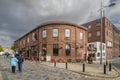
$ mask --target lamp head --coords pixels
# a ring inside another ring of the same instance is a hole
[[[111,7],[112,7],[117,4],[114,3],[112,3],[108,6]]]

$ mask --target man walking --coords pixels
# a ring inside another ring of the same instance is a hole
[[[23,55],[19,55],[19,53],[17,57],[18,61],[18,68],[19,72],[22,72],[22,67],[24,60],[22,56]]]

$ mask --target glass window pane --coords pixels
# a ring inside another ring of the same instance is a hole
[[[65,29],[65,37],[70,37],[70,29]]]
[[[58,37],[58,29],[53,29],[53,37]]]
[[[80,32],[80,37],[81,41],[83,38],[83,34],[84,33]]]
[[[89,32],[88,37],[91,38],[92,34],[90,33]]]
[[[46,38],[46,30],[43,30],[42,33],[42,37],[45,38]]]
[[[66,56],[70,56],[71,48],[70,44],[66,44]]]
[[[60,45],[56,44],[53,44],[53,56],[58,56],[59,51],[59,47],[58,46]]]

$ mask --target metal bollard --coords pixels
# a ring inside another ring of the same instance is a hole
[[[83,63],[83,72],[85,72],[85,63]]]
[[[108,60],[106,60],[106,66],[108,66]]]
[[[54,61],[54,67],[56,67],[56,61]]]
[[[112,71],[111,66],[112,68],[111,61],[109,64],[109,71]]]
[[[106,74],[106,64],[104,62],[104,74]]]
[[[67,61],[66,63],[66,70],[68,68]]]

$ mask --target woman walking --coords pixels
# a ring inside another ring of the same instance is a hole
[[[14,57],[14,55],[11,55],[10,60],[10,64],[12,71],[12,73],[15,73],[16,67],[17,62],[18,62],[17,58]]]

